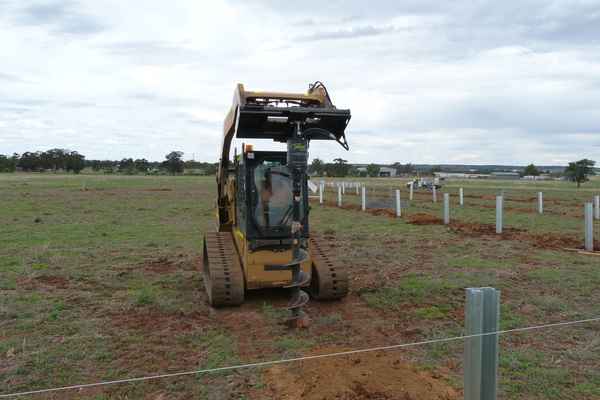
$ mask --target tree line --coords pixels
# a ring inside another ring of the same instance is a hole
[[[144,174],[159,174],[163,173],[174,174],[188,173],[200,175],[212,175],[216,173],[218,164],[195,161],[183,161],[184,152],[178,151],[170,151],[162,162],[150,161],[144,158],[139,159],[125,158],[118,160],[87,160],[84,155],[76,151],[55,148],[45,151],[25,152],[20,155],[16,153],[10,156],[0,154],[0,172],[14,172],[18,170],[27,172],[62,171],[78,174],[86,167],[97,173]],[[370,164],[360,169],[341,158],[335,158],[332,163],[327,163],[316,157],[307,169],[310,174],[319,176],[342,177],[352,176],[361,177],[374,177],[379,176],[381,167],[376,164]],[[577,183],[578,187],[583,183],[589,180],[589,176],[595,175],[594,167],[596,162],[588,159],[583,159],[578,161],[570,162],[563,172],[563,176],[567,179]],[[411,163],[403,164],[396,162],[389,167],[395,169],[397,175],[416,173],[415,167]],[[528,164],[520,175],[537,176],[542,172],[533,164]],[[431,173],[443,171],[440,167],[432,167]]]
[[[369,164],[364,169],[360,169],[354,165],[348,164],[348,161],[341,158],[336,158],[330,163],[326,163],[318,158],[314,158],[308,169],[309,174],[320,176],[341,177],[351,176],[354,177],[375,177],[379,176],[381,167],[375,164]],[[396,174],[407,174],[415,172],[415,167],[409,163],[403,165],[397,161],[389,167],[396,169]]]
[[[0,154],[0,172],[13,172],[17,171],[32,172],[70,172],[78,174],[87,167],[97,173],[111,174],[115,173],[124,174],[175,174],[188,173],[200,175],[215,175],[217,168],[217,164],[197,161],[186,161],[182,160],[184,153],[180,151],[172,151],[167,154],[164,161],[149,161],[144,158],[139,159],[125,158],[118,160],[88,160],[82,153],[65,149],[52,149],[45,151],[25,152],[21,154],[15,153],[11,156]]]
[[[85,156],[75,151],[63,149],[51,149],[46,151],[26,152],[20,155],[16,153],[10,156],[0,154],[0,172],[13,172],[18,169],[24,171],[30,172],[45,171],[64,171],[78,173],[85,167]]]
[[[376,164],[370,164],[365,167],[360,169],[350,164],[345,160],[341,158],[334,159],[332,163],[326,163],[316,157],[310,165],[308,169],[309,174],[319,176],[342,177],[352,176],[359,177],[378,177],[382,168]],[[583,159],[578,161],[570,162],[561,175],[568,180],[577,183],[578,188],[583,183],[589,180],[589,177],[595,175],[595,161],[587,159]],[[413,174],[417,172],[414,166],[409,163],[403,165],[397,162],[388,167],[395,169],[396,175],[409,174]],[[519,175],[523,176],[538,176],[542,174],[541,170],[533,164],[528,164]],[[443,172],[441,167],[434,166],[427,172],[432,174],[438,172]]]

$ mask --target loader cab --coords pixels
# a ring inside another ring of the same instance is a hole
[[[237,181],[237,226],[249,242],[251,248],[263,247],[271,245],[278,246],[285,246],[290,242],[293,217],[293,208],[292,177],[290,169],[286,166],[286,152],[268,151],[255,151],[251,149],[240,154]],[[302,184],[301,209],[300,214],[303,227],[303,236],[308,238],[308,204],[307,179],[305,175]]]

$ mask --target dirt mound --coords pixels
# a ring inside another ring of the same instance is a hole
[[[326,358],[287,365],[281,365],[270,368],[263,373],[263,378],[269,398],[287,399],[324,400],[359,400],[374,399],[385,400],[389,399],[412,400],[450,400],[459,398],[458,393],[439,378],[420,371],[400,360],[398,353],[388,352],[375,352],[356,355]]]
[[[392,210],[387,208],[372,208],[374,209],[369,209],[367,210],[370,214],[384,216],[396,217],[395,211]]]
[[[385,216],[394,217],[396,216],[394,210],[386,208],[367,208],[366,211],[370,214],[380,216]],[[358,211],[362,211],[361,206],[353,204],[343,204],[341,208],[347,210]],[[337,207],[337,204],[331,202],[330,206]]]
[[[406,217],[407,222],[416,225],[432,225],[443,224],[443,220],[437,217],[428,214],[422,213],[416,213]]]
[[[510,227],[504,227],[503,232],[499,237],[504,240],[511,240],[531,243],[535,247],[547,249],[563,249],[569,247],[581,247],[581,240],[570,236],[552,234],[548,233],[536,234],[525,231],[527,230]],[[468,236],[495,235],[495,224],[488,224],[453,222],[450,226],[453,231]]]

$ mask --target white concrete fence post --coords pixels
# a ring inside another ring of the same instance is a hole
[[[338,207],[341,207],[342,205],[342,186],[338,186],[338,202]]]
[[[496,233],[500,235],[503,231],[503,196],[496,196]]]
[[[412,201],[413,199],[414,186],[414,182],[410,182],[409,189],[409,200]]]
[[[461,207],[464,206],[464,191],[462,187],[460,188],[459,189],[459,203]]]
[[[433,202],[436,203],[437,201],[437,190],[435,184],[433,184],[432,189]]]
[[[360,186],[358,182],[356,182],[355,185],[356,194],[358,197],[359,193],[359,186]]]
[[[443,195],[444,209],[443,215],[444,225],[449,225],[450,221],[450,197],[449,193],[444,193]]]
[[[366,187],[364,186],[362,186],[361,191],[361,210],[364,211],[366,210]]]
[[[342,194],[345,195],[346,182],[342,182]]]
[[[538,192],[537,198],[538,200],[538,212],[539,214],[543,214],[544,209],[543,202],[543,192]]]
[[[600,195],[596,195],[595,197],[594,195],[594,215],[596,220],[600,220]]]
[[[593,203],[586,203],[585,206],[585,251],[594,251],[593,228]]]
[[[397,217],[401,217],[401,205],[400,190],[396,188],[395,195],[396,214]]]
[[[323,200],[324,184],[321,182],[319,185],[319,204],[321,205],[323,204]]]

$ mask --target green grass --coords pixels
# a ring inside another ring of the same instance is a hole
[[[560,399],[565,398],[566,392],[562,390],[562,387],[571,385],[573,381],[568,370],[559,366],[553,365],[541,353],[528,350],[519,352],[514,351],[502,353],[500,360],[500,373],[503,378],[500,388],[505,393],[510,396],[517,395],[527,395],[533,398],[548,399]]]
[[[440,225],[412,225],[405,220],[312,204],[310,228],[333,236],[333,247],[341,263],[347,266],[352,276],[350,297],[341,303],[309,304],[314,323],[304,331],[290,332],[283,327],[285,300],[257,293],[241,308],[212,311],[207,305],[199,270],[202,234],[213,226],[215,185],[213,177],[78,176],[26,174],[0,174],[0,224],[3,228],[0,261],[0,393],[174,371],[189,370],[305,354],[321,348],[360,348],[459,335],[463,328],[464,287],[493,286],[502,290],[502,328],[507,329],[600,315],[598,258],[555,249],[539,249],[527,241],[499,240],[492,236],[465,235]],[[599,397],[598,335],[591,325],[511,336],[502,344],[501,388],[506,399]],[[453,196],[452,219],[488,223],[494,222],[493,200],[467,197],[467,206],[458,210],[455,194],[461,185],[468,196],[492,195],[504,189],[508,208],[534,209],[528,199],[544,189],[548,214],[543,216],[521,210],[507,211],[507,226],[542,234],[581,235],[581,203],[600,190],[598,179],[577,190],[565,182],[449,182],[445,187]],[[245,396],[250,387],[263,387],[259,375],[238,373],[109,387],[80,395],[94,398],[208,398]],[[460,384],[461,342],[412,349],[407,355],[415,364]],[[422,212],[441,217],[441,202],[433,204],[423,196],[408,204],[404,215]],[[378,179],[368,183],[386,195],[403,181]],[[358,204],[359,197],[347,195],[344,204]]]
[[[389,287],[385,287],[372,291],[365,291],[362,295],[368,305],[372,307],[383,309],[398,309],[407,304],[412,303],[417,303],[436,298],[441,295],[456,287],[445,281],[438,279],[429,277],[414,275],[409,275],[402,278],[397,286]]]
[[[212,369],[234,364],[238,361],[236,354],[236,347],[234,339],[224,332],[212,330],[200,337],[200,343],[202,347],[206,349],[206,357],[200,363],[199,367],[205,369]]]
[[[286,354],[296,354],[300,350],[308,349],[314,345],[314,341],[307,338],[303,338],[295,336],[285,336],[274,339],[275,347]]]
[[[448,259],[448,266],[451,268],[478,269],[500,269],[505,268],[510,266],[510,261],[501,260],[493,259],[485,259],[480,257],[468,256],[457,257]]]

